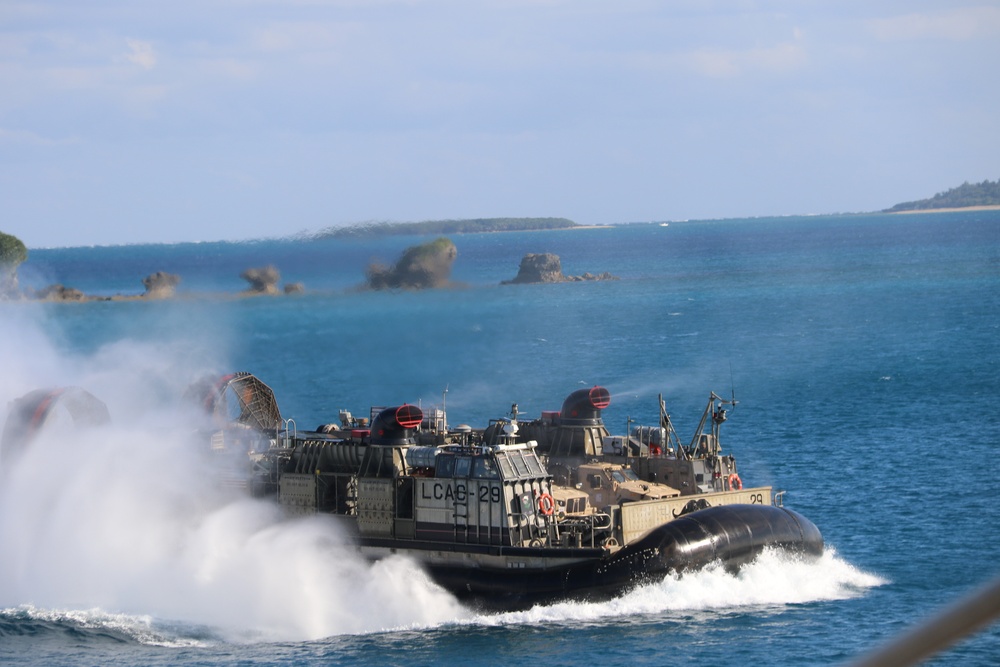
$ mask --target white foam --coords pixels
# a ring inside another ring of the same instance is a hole
[[[41,330],[24,320],[20,331],[1,354],[17,360],[17,373],[0,378],[0,394],[8,400],[37,387],[24,386],[35,374],[30,359],[44,360],[45,385],[70,384],[86,387],[107,403],[114,423],[106,428],[78,429],[71,421],[48,425],[20,456],[0,463],[0,607],[53,611],[73,621],[73,613],[108,627],[124,621],[135,629],[148,626],[147,618],[182,627],[196,625],[213,629],[209,634],[235,639],[312,639],[339,634],[372,632],[394,627],[425,627],[469,615],[410,561],[398,557],[372,565],[359,557],[328,516],[287,521],[272,502],[251,500],[243,492],[221,489],[203,458],[208,444],[191,434],[190,417],[180,406],[186,357],[168,358],[171,347],[124,340],[88,356],[60,357]],[[68,383],[51,382],[59,368],[66,370]]]
[[[184,627],[158,622],[149,615],[137,615],[108,613],[98,609],[77,610],[65,609],[40,609],[30,605],[22,605],[15,608],[0,609],[0,615],[23,619],[41,621],[51,623],[68,623],[80,628],[113,632],[133,639],[142,644],[169,647],[189,647],[206,646],[212,642],[193,636],[204,632],[196,633],[194,628]]]
[[[884,579],[860,570],[837,556],[835,549],[829,547],[819,559],[804,559],[779,551],[766,551],[753,563],[733,575],[720,566],[713,566],[698,572],[667,576],[661,581],[639,587],[615,599],[599,602],[568,602],[537,606],[527,611],[477,617],[469,622],[487,625],[603,622],[613,619],[665,614],[731,613],[764,608],[780,608],[791,605],[827,600],[845,599],[862,594],[866,589],[887,583]]]

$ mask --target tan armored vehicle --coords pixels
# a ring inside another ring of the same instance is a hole
[[[601,508],[626,502],[644,500],[656,500],[680,496],[682,492],[667,485],[640,480],[633,470],[620,464],[594,462],[581,465],[575,469],[577,480],[576,487],[587,494],[590,504],[596,508]]]

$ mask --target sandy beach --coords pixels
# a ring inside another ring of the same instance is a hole
[[[983,206],[960,207],[950,208],[920,209],[918,210],[893,211],[892,214],[913,214],[930,213],[951,212],[974,211],[1000,210],[1000,205],[985,205]]]

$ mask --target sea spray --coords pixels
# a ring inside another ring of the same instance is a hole
[[[100,609],[201,624],[239,635],[270,639],[303,639],[441,622],[462,616],[460,607],[408,560],[394,559],[371,565],[359,558],[328,516],[285,521],[274,504],[189,486],[210,481],[187,465],[192,459],[152,446],[131,434],[96,433],[75,441],[47,442],[40,438],[10,473],[0,496],[0,561],[0,605],[31,603],[47,608]]]
[[[33,376],[55,385],[61,366],[72,384],[86,385],[92,379],[112,416],[112,424],[86,429],[64,418],[49,422],[17,455],[0,463],[0,607],[75,610],[117,618],[122,614],[204,625],[232,638],[303,639],[440,623],[466,615],[454,598],[442,591],[412,562],[398,557],[372,565],[360,558],[329,516],[286,520],[278,506],[221,485],[204,440],[193,428],[192,412],[179,400],[184,378],[194,377],[185,357],[169,358],[173,347],[123,339],[88,356],[60,355],[37,325],[32,333],[4,338],[10,343],[4,354],[18,361],[4,381],[3,396],[10,402]],[[44,373],[33,372],[31,359],[45,361]]]
[[[714,565],[697,572],[687,572],[682,575],[671,574],[661,580],[640,586],[614,599],[597,602],[564,602],[537,606],[529,610],[477,617],[470,622],[483,625],[558,624],[575,625],[592,622],[605,622],[615,619],[634,623],[643,617],[659,617],[665,614],[684,616],[755,612],[811,602],[852,598],[862,594],[865,590],[888,583],[882,577],[862,571],[844,560],[829,546],[820,559],[803,559],[793,554],[771,549],[765,550],[757,559],[734,574],[720,565]]]

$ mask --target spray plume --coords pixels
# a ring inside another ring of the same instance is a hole
[[[45,333],[42,319],[23,315],[1,321],[5,369],[0,395],[5,404],[40,386],[85,386],[107,404],[112,422],[86,429],[68,419],[50,420],[18,454],[0,461],[0,608],[90,610],[94,613],[143,615],[218,628],[223,633],[267,639],[309,639],[338,634],[434,624],[463,616],[463,609],[411,562],[399,557],[371,565],[359,558],[329,516],[285,521],[278,507],[221,486],[194,431],[192,412],[179,401],[185,385],[205,370],[204,354],[193,353],[189,340],[176,346],[121,340],[86,356],[61,354]],[[170,349],[185,350],[171,359]]]

